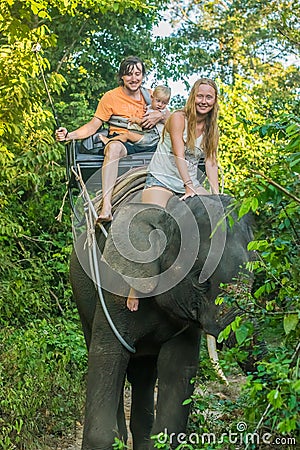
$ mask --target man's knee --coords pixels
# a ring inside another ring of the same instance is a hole
[[[105,149],[105,157],[111,160],[114,160],[119,159],[125,156],[126,156],[126,149],[124,145],[121,142],[117,141],[116,142],[112,142],[108,143]]]

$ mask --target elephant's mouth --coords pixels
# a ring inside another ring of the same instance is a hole
[[[213,321],[210,316],[204,315],[203,311],[199,311],[196,307],[193,311],[193,319],[192,317],[193,322],[198,324],[206,334],[207,343],[207,347],[209,355],[212,365],[216,372],[219,378],[220,378],[228,385],[228,381],[220,365],[217,350],[217,346],[216,337],[221,330],[220,324],[217,324],[215,320]],[[205,326],[203,320],[204,318]]]
[[[220,377],[227,385],[229,384],[223,371],[220,365],[217,350],[217,346],[216,337],[207,330],[203,330],[206,332],[207,346],[208,351],[209,355],[212,365],[216,372],[219,378]],[[199,312],[196,307],[193,311],[192,316],[192,321],[203,329],[205,328],[201,322],[199,315]],[[214,332],[216,331],[215,328],[215,323],[214,326]]]

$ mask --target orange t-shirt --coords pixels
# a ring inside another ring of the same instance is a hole
[[[99,102],[95,114],[95,116],[104,122],[108,121],[112,115],[117,115],[129,119],[132,117],[137,117],[142,118],[146,110],[147,105],[145,100],[142,94],[140,94],[140,100],[133,99],[133,98],[125,94],[121,86],[116,88],[105,93]],[[110,130],[112,132],[126,132],[129,130],[122,128],[118,128],[111,125]]]

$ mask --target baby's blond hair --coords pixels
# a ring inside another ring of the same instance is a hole
[[[162,85],[160,85],[156,87],[153,92],[153,96],[159,97],[162,98],[169,100],[171,96],[171,90],[169,87]]]

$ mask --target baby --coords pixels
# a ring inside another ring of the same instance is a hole
[[[129,121],[128,126],[128,131],[124,133],[121,133],[111,138],[104,136],[101,133],[99,136],[103,143],[106,144],[110,141],[116,140],[123,142],[131,142],[137,144],[142,144],[143,138],[144,140],[144,135],[137,132],[142,132],[143,130],[141,125],[143,120],[143,118],[132,117]],[[158,86],[154,89],[151,100],[151,105],[148,105],[146,112],[159,111],[166,115],[167,110],[167,106],[169,102],[171,94],[170,88],[166,86]],[[158,133],[161,134],[164,124],[159,122],[156,126]]]

